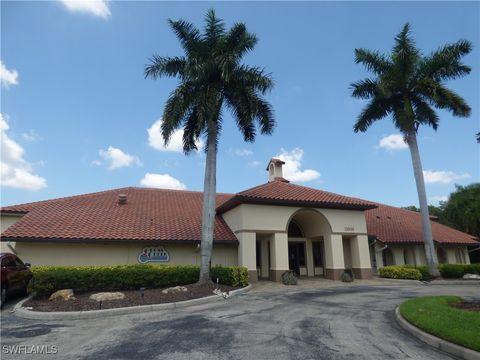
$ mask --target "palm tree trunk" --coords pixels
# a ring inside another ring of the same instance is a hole
[[[410,151],[419,200],[419,203],[421,215],[424,240],[425,253],[427,262],[431,276],[436,277],[440,276],[437,266],[438,266],[438,261],[434,245],[428,208],[424,178],[422,166],[417,142],[416,131],[413,130],[405,134],[405,139],[409,147]]]
[[[215,121],[209,120],[208,126],[207,145],[207,152],[205,169],[204,184],[202,219],[201,261],[200,270],[200,275],[198,283],[207,283],[211,281],[210,274],[210,270],[213,242],[213,237],[216,202],[216,158],[217,152],[216,148],[217,144],[217,126]]]

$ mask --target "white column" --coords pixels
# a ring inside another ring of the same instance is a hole
[[[258,277],[257,275],[256,252],[256,233],[252,232],[241,232],[236,234],[239,241],[238,256],[238,262],[239,266],[243,266],[247,268],[249,273],[249,282],[256,281]]]
[[[454,264],[458,263],[458,262],[455,255],[455,248],[451,248],[449,247],[444,249],[447,255],[447,260],[449,264]]]
[[[368,239],[367,235],[357,235],[350,240],[351,244],[352,268],[371,268],[371,265],[369,249]]]
[[[415,245],[414,247],[414,251],[415,261],[416,265],[425,265],[426,263],[424,252],[424,246],[422,245]]]
[[[306,252],[307,270],[307,274],[309,277],[313,277],[314,276],[314,272],[313,253],[312,240],[307,238],[306,241]]]
[[[379,250],[381,249],[385,246],[378,243],[375,243],[374,247],[375,253],[376,263],[377,269],[378,269],[384,266],[383,259],[383,252]]]
[[[328,235],[325,238],[325,276],[330,279],[339,280],[342,273],[345,267],[343,253],[343,242],[342,235],[334,234]]]
[[[287,233],[273,233],[270,243],[271,263],[271,272],[270,276],[271,280],[276,281],[281,281],[281,277],[282,273],[289,270],[288,251],[288,237]]]
[[[395,265],[405,265],[404,253],[404,249],[402,248],[394,248],[392,247],[391,249],[393,254],[394,260]]]
[[[464,263],[466,264],[470,264],[470,259],[468,251],[468,248],[467,247],[463,247],[462,249],[464,257]]]
[[[269,252],[268,245],[268,240],[264,238],[261,242],[261,277],[264,278],[268,278],[269,276],[269,270],[270,266],[268,256],[268,250]]]

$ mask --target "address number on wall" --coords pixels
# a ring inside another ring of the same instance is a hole
[[[344,227],[344,231],[354,231],[354,227]]]

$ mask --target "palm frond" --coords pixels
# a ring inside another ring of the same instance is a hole
[[[239,58],[245,54],[253,49],[257,43],[257,38],[254,34],[248,33],[248,32],[244,23],[235,23],[228,33],[226,37],[226,45],[227,51],[233,55],[237,58]]]
[[[214,9],[209,9],[205,17],[204,37],[205,41],[208,43],[210,47],[214,46],[218,41],[225,33],[225,25],[222,19],[217,18]]]
[[[374,122],[383,118],[387,116],[391,110],[391,106],[387,100],[375,98],[370,101],[362,111],[359,116],[354,126],[354,132],[365,132]]]
[[[435,111],[431,107],[428,103],[419,98],[415,98],[413,104],[415,115],[415,119],[421,124],[431,126],[435,130],[437,130],[439,122],[439,118]]]
[[[470,67],[460,62],[461,58],[471,52],[472,48],[472,44],[466,40],[461,40],[452,44],[448,44],[440,48],[424,59],[420,71],[422,76],[426,78],[432,78],[438,81],[456,79],[464,76],[470,73],[471,69]]]
[[[171,92],[165,106],[163,114],[162,131],[162,136],[166,145],[167,145],[174,131],[180,128],[186,117],[191,112],[196,100],[195,94],[196,96],[195,87],[190,83],[184,83],[178,87],[178,88]]]
[[[245,65],[241,65],[236,68],[233,74],[233,81],[239,86],[251,87],[259,91],[264,94],[273,88],[274,84],[274,81],[271,74],[266,74],[264,69],[257,67],[252,67]]]
[[[352,91],[352,97],[360,99],[368,99],[377,95],[378,93],[378,83],[376,80],[367,78],[351,84],[350,87]]]
[[[144,74],[146,78],[149,77],[156,79],[163,76],[172,77],[184,77],[185,72],[186,60],[184,57],[162,57],[154,54],[150,60],[150,64],[145,66]]]
[[[187,57],[192,57],[197,55],[202,46],[201,37],[200,31],[191,23],[183,20],[174,21],[170,19],[168,21],[170,26],[176,35],[180,42],[182,47],[186,53]]]
[[[360,49],[355,49],[355,63],[357,64],[362,63],[367,69],[367,70],[372,72],[377,75],[381,75],[388,69],[391,64],[385,56],[380,53],[376,51],[371,51],[364,49],[358,48]]]

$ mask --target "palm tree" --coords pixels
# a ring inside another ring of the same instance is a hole
[[[179,40],[185,55],[177,57],[162,57],[155,54],[150,60],[150,64],[145,67],[145,76],[155,79],[162,77],[178,77],[179,83],[176,89],[172,91],[165,105],[161,130],[166,145],[175,130],[183,127],[183,150],[187,154],[197,149],[196,143],[201,136],[206,135],[206,161],[204,181],[202,220],[201,261],[199,284],[210,281],[210,265],[213,241],[216,194],[216,165],[217,147],[225,109],[230,111],[245,141],[254,142],[257,124],[262,134],[272,134],[275,124],[273,111],[270,105],[263,97],[273,86],[273,79],[261,68],[248,66],[241,63],[242,57],[253,49],[257,42],[256,36],[247,31],[245,24],[236,22],[227,32],[223,20],[217,18],[212,8],[206,15],[203,33],[189,22],[182,20],[177,21],[167,20]]]
[[[407,23],[395,39],[395,45],[389,55],[363,49],[355,49],[355,62],[363,64],[374,76],[351,84],[353,98],[370,100],[359,116],[354,126],[354,132],[364,132],[375,122],[391,114],[395,127],[401,131],[410,150],[420,207],[426,257],[431,275],[436,277],[440,276],[437,267],[438,261],[434,247],[428,209],[423,173],[417,141],[417,133],[420,125],[427,125],[436,130],[440,119],[432,107],[451,111],[454,116],[469,117],[471,110],[463,98],[445,86],[446,81],[462,77],[470,73],[471,68],[461,62],[463,56],[471,51],[472,46],[469,41],[463,40],[443,46],[428,56],[423,56],[416,47]]]

